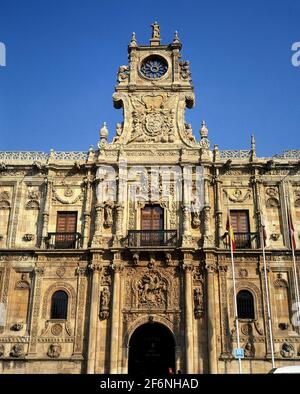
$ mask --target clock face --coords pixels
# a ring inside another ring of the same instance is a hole
[[[145,59],[142,63],[140,71],[146,77],[150,79],[156,79],[160,78],[165,74],[166,74],[168,67],[167,62],[162,57],[153,55],[155,56],[150,56]]]

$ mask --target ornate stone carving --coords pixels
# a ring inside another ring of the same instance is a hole
[[[243,190],[236,187],[234,191],[224,190],[224,192],[230,201],[238,203],[241,203],[245,201],[251,197],[251,191],[252,190],[248,189],[243,193]]]
[[[282,345],[280,353],[283,358],[292,358],[294,355],[295,351],[293,345],[289,343],[285,342]]]
[[[279,207],[280,206],[279,201],[278,199],[271,197],[273,198],[268,198],[266,202],[266,207],[269,208]]]
[[[63,267],[59,267],[58,269],[57,267],[56,274],[59,278],[61,278],[65,275],[66,269]]]
[[[250,336],[253,332],[252,325],[249,323],[244,323],[246,324],[242,324],[241,329],[242,334],[248,336]]]
[[[48,349],[47,354],[50,358],[59,358],[60,354],[61,354],[62,346],[56,343],[54,343],[50,345]]]
[[[110,293],[109,289],[105,287],[101,292],[100,301],[100,311],[99,315],[101,320],[107,319],[109,318],[110,298]]]
[[[244,348],[244,356],[247,358],[253,358],[255,355],[255,347],[253,343],[251,342],[247,342]]]
[[[54,324],[51,328],[51,333],[55,336],[59,336],[62,332],[62,325],[57,323],[58,324]]]
[[[10,193],[7,191],[2,191],[0,194],[0,209],[10,209]]]
[[[144,308],[142,307],[150,308],[148,307],[161,308],[167,306],[167,295],[168,283],[166,279],[157,271],[150,271],[146,273],[140,278],[136,281],[135,286],[135,290],[137,294],[138,302],[139,307]]]
[[[60,192],[61,186],[52,189],[52,199],[53,203],[59,203],[65,205],[71,205],[75,204],[83,199],[83,190],[79,190],[79,193],[72,199],[69,198],[73,196],[75,190],[71,189],[70,185],[64,185],[62,195]],[[74,186],[77,190],[78,190],[78,187]]]
[[[202,317],[204,309],[203,304],[203,288],[201,287],[196,287],[198,288],[194,288],[194,314],[196,319],[198,319]]]
[[[180,70],[180,75],[182,79],[186,80],[190,80],[191,78],[190,66],[190,62],[188,61],[181,61],[179,62]]]
[[[266,190],[266,194],[271,197],[277,197],[278,195],[278,191],[277,187],[268,187]]]
[[[243,268],[242,267],[239,271],[239,275],[241,278],[245,278],[248,277],[248,273],[247,269]]]
[[[173,142],[175,137],[174,136],[174,103],[171,102],[174,97],[168,99],[161,95],[145,95],[140,99],[136,97],[132,97],[132,104],[134,109],[132,113],[133,129],[130,142]]]
[[[137,253],[135,253],[132,258],[133,265],[137,265],[139,262],[139,254]]]
[[[22,343],[18,343],[14,345],[13,345],[10,352],[10,356],[13,357],[18,358],[26,356],[25,355],[24,350],[24,345]]]
[[[113,203],[111,202],[105,202],[104,205],[104,221],[103,223],[105,228],[109,228],[112,226],[113,222]]]
[[[5,352],[5,346],[2,344],[0,344],[0,357],[3,357]]]
[[[123,65],[121,66],[120,66],[118,71],[117,80],[119,82],[123,82],[127,80],[128,80],[129,70],[129,66]]]
[[[24,324],[19,322],[20,323],[15,323],[11,326],[11,330],[16,331],[21,331],[23,328]]]
[[[29,242],[33,240],[34,240],[35,236],[34,234],[30,234],[26,233],[28,234],[24,234],[23,239],[25,242]]]

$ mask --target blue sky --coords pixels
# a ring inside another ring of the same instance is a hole
[[[187,111],[187,121],[191,122],[197,139],[201,120],[206,119],[211,144],[219,144],[220,149],[246,149],[250,147],[250,136],[253,131],[256,137],[258,156],[270,156],[286,149],[300,149],[300,67],[293,67],[291,61],[292,54],[291,47],[294,42],[300,41],[300,4],[299,0],[205,1],[198,0],[185,2],[176,0],[153,2],[142,1],[60,0],[0,0],[0,42],[6,43],[7,67],[0,67],[0,150],[87,150],[91,144],[96,146],[99,129],[103,121],[107,122],[111,139],[115,131],[115,124],[122,120],[122,111],[113,109],[112,97],[119,65],[127,64],[127,46],[130,40],[132,31],[136,32],[138,43],[148,44],[151,33],[150,24],[157,20],[160,24],[163,43],[172,42],[174,30],[178,30],[183,45],[182,58],[190,61],[196,100],[195,108]]]

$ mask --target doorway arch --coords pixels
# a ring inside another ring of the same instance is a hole
[[[154,323],[147,323],[140,326],[133,332],[129,342],[129,349],[128,372],[130,374],[142,376],[167,375],[170,367],[175,372],[175,341],[172,333],[164,324]]]

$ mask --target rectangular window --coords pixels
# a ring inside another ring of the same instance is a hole
[[[248,210],[231,210],[230,212],[230,216],[231,224],[234,234],[235,245],[237,249],[251,248],[250,230],[249,223],[249,215]]]
[[[57,220],[55,240],[55,248],[63,248],[61,249],[70,248],[75,248],[76,235],[77,223],[77,212],[57,212]]]
[[[145,246],[149,246],[162,245],[164,241],[164,231],[163,233],[164,225],[164,215],[163,208],[157,205],[149,205],[141,210],[141,228],[142,232],[141,237],[141,245]]]

